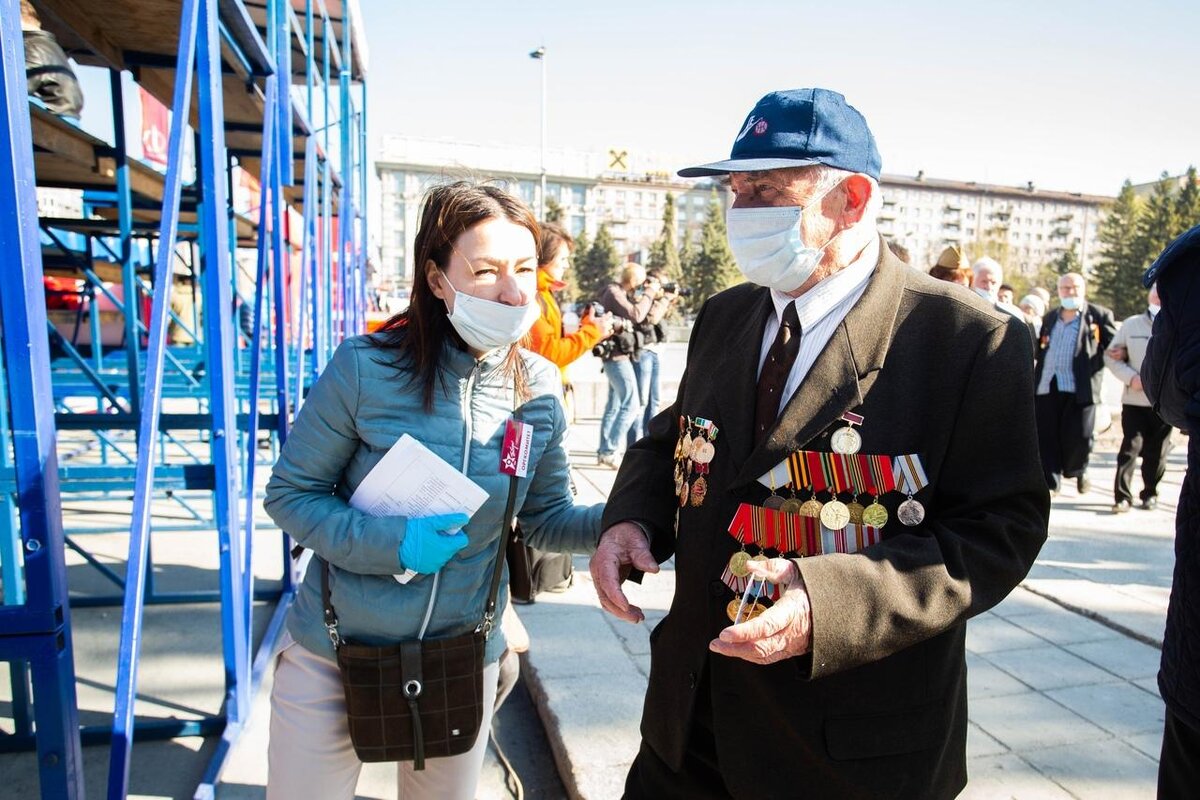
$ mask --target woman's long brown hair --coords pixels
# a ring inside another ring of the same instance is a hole
[[[443,271],[447,270],[454,243],[462,234],[480,223],[493,219],[503,219],[526,228],[532,233],[536,247],[540,242],[540,232],[535,217],[522,202],[496,186],[461,181],[431,188],[424,199],[415,241],[413,288],[408,309],[392,317],[372,337],[378,348],[398,351],[398,367],[412,373],[416,384],[421,387],[424,409],[433,410],[435,384],[441,383],[443,391],[450,393],[438,361],[447,338],[465,351],[466,345],[450,323],[444,301],[434,295],[426,275],[426,265],[431,260]],[[522,400],[527,400],[529,395],[526,369],[517,342],[509,350],[504,362],[504,372],[514,380],[518,394]]]

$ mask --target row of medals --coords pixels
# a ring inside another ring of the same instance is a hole
[[[689,421],[686,429],[682,431],[677,443],[674,454],[675,466],[674,476],[676,493],[681,507],[690,503],[694,508],[702,505],[707,493],[707,483],[704,476],[708,471],[708,466],[715,456],[716,427],[711,425],[706,427],[695,426]],[[693,474],[697,474],[695,480],[691,480]],[[690,435],[694,428],[696,435]]]
[[[771,495],[764,501],[763,506],[783,513],[820,518],[822,525],[831,530],[841,530],[849,524],[862,524],[877,528],[883,528],[890,519],[886,509],[875,497],[870,505],[865,507],[857,502],[857,495],[848,503],[843,503],[836,494],[830,493],[832,498],[825,502],[818,500],[815,492],[809,499],[802,501],[794,495],[785,499],[773,490]],[[832,434],[830,443],[832,451],[845,455],[855,454],[862,448],[861,436],[850,425],[837,430]],[[762,603],[764,588],[755,594],[752,604],[744,606],[740,597],[735,597],[726,605],[727,616],[733,622],[738,622],[738,611],[742,612],[741,621],[752,619],[767,610]],[[897,508],[897,518],[906,526],[917,526],[924,518],[924,507],[911,496]],[[734,576],[742,578],[750,574],[746,564],[751,561],[765,561],[769,558],[763,553],[752,556],[745,550],[739,550],[730,558],[729,569]]]

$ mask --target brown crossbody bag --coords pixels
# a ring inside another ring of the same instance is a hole
[[[321,586],[325,625],[335,649],[344,687],[350,737],[358,758],[364,762],[412,761],[414,770],[423,770],[425,759],[460,755],[473,749],[484,715],[483,669],[485,645],[495,625],[495,608],[507,544],[512,537],[517,478],[512,476],[486,605],[479,625],[470,633],[439,639],[419,639],[381,646],[354,644],[338,634],[338,621],[331,599],[328,564],[321,558]]]

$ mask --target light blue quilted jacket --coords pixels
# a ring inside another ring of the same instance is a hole
[[[435,388],[433,412],[424,411],[421,388],[396,368],[396,351],[375,348],[367,335],[344,340],[305,400],[266,488],[265,509],[280,527],[331,565],[331,591],[342,637],[361,643],[382,645],[416,637],[433,598],[426,638],[453,636],[474,630],[482,616],[508,492],[509,476],[498,471],[505,423],[512,415],[513,389],[501,371],[501,352],[480,359],[447,345],[442,358],[444,385]],[[405,571],[398,554],[407,522],[401,517],[373,518],[348,506],[348,500],[361,480],[403,434],[409,433],[446,462],[463,471],[490,495],[465,528],[470,544],[449,562],[438,576],[422,575],[400,585],[392,576]],[[576,506],[570,489],[560,374],[550,362],[524,350],[532,398],[521,406],[522,419],[534,427],[529,476],[518,480],[517,515],[529,544],[545,551],[593,552],[599,537],[601,506]],[[319,568],[314,564],[308,569],[286,624],[293,638],[307,649],[333,659],[333,649],[323,625]],[[506,647],[498,624],[486,648],[486,663],[497,660]],[[495,617],[499,620],[507,598],[504,578]]]

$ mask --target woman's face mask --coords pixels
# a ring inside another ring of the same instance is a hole
[[[540,306],[536,303],[537,271],[536,247],[531,230],[503,218],[492,218],[479,223],[460,234],[451,245],[452,255],[443,269],[429,262],[429,279],[434,282],[435,292],[445,303],[451,324],[473,352],[477,355],[513,344],[526,334],[540,315]]]
[[[444,286],[448,287],[452,302],[447,303],[449,321],[469,347],[476,351],[483,353],[513,344],[526,334],[540,315],[540,308],[531,295],[524,305],[512,305],[483,299],[457,290],[443,271],[440,276]]]
[[[801,221],[804,211],[817,205],[829,190],[809,200],[806,206],[788,206],[741,208],[729,208],[726,218],[728,240],[739,269],[750,282],[786,293],[796,290],[809,279],[822,259],[829,241],[817,249],[805,241],[801,229]]]

